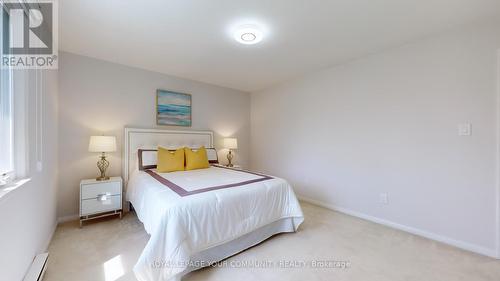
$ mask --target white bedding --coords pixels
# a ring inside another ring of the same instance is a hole
[[[217,167],[205,169],[158,174],[172,183],[183,188],[189,194],[181,196],[145,172],[137,171],[130,177],[127,190],[127,200],[132,203],[139,219],[151,237],[134,268],[135,275],[141,281],[180,280],[182,273],[188,266],[191,257],[202,251],[231,241],[266,225],[284,218],[293,218],[295,231],[303,221],[303,215],[297,199],[291,187],[285,180],[277,178],[263,179],[263,176]],[[227,187],[204,192],[199,191],[216,186],[225,186]],[[252,182],[244,185],[236,186],[240,182]]]

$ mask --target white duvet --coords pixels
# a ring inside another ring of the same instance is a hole
[[[136,171],[129,180],[127,190],[127,200],[132,203],[139,219],[144,225],[146,231],[151,237],[134,268],[135,276],[141,281],[180,280],[182,273],[187,267],[192,256],[204,250],[229,242],[268,224],[284,218],[293,218],[295,231],[303,220],[303,215],[297,199],[291,187],[285,180],[278,178],[269,179],[244,185],[213,190],[185,196],[181,196],[148,174],[142,171]],[[158,174],[190,193],[194,193],[198,190],[216,186],[233,185],[238,183],[261,179],[263,176],[217,167],[204,169]]]

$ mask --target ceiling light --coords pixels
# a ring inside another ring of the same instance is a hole
[[[255,33],[245,33],[241,35],[241,39],[246,42],[251,42],[256,40],[256,36]]]
[[[259,43],[262,39],[263,38],[262,33],[261,31],[254,27],[244,26],[239,28],[238,28],[234,34],[234,39],[238,42],[242,44],[247,44],[247,45]]]

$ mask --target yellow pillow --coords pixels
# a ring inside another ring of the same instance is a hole
[[[195,152],[189,148],[185,147],[186,165],[186,170],[190,170],[208,168],[210,167],[208,159],[206,150],[204,146],[202,146]]]
[[[172,152],[162,147],[158,147],[157,158],[157,170],[159,173],[163,173],[177,171],[183,171],[184,169],[185,157],[183,148],[178,149]]]

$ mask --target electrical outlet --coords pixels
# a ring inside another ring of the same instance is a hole
[[[379,196],[379,201],[382,205],[383,204],[387,205],[388,203],[388,194],[386,193],[380,193]]]
[[[38,172],[41,172],[43,169],[43,165],[41,161],[37,161],[36,164],[36,168]]]

